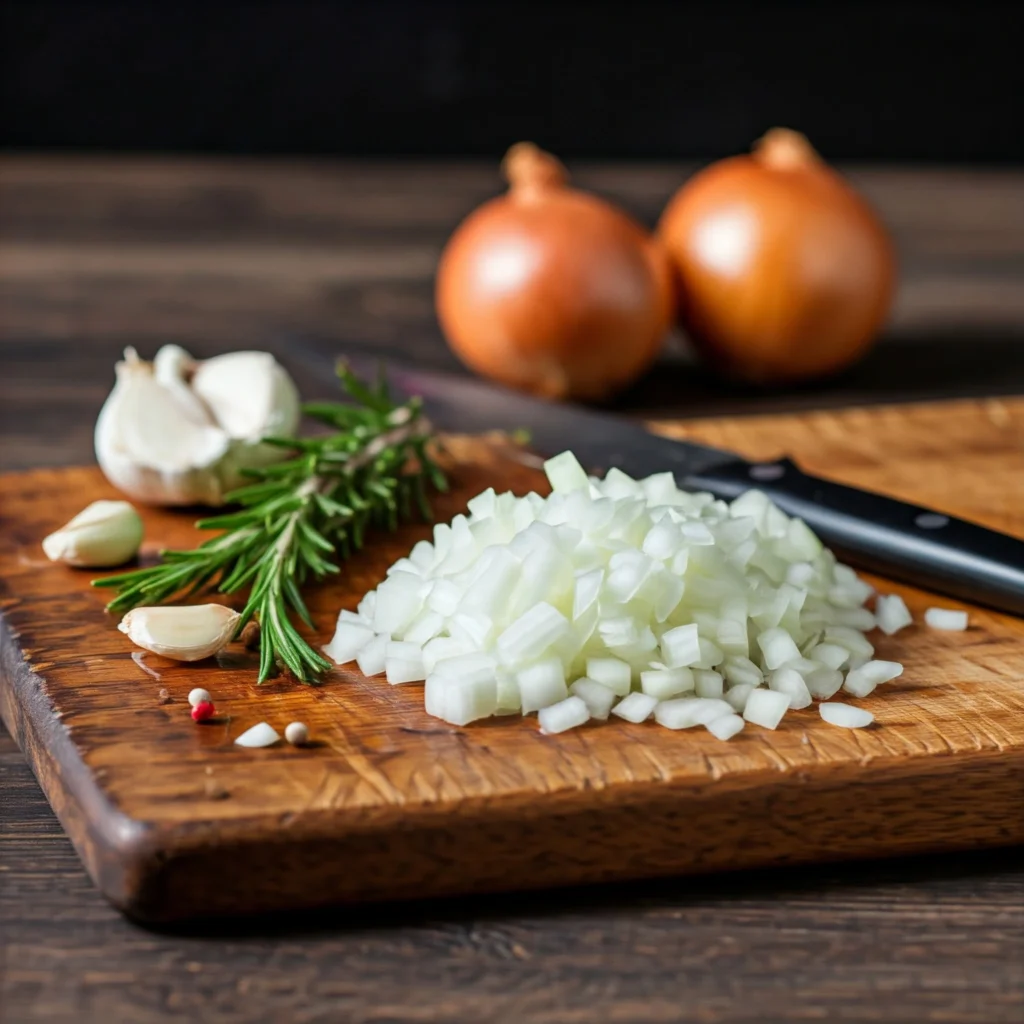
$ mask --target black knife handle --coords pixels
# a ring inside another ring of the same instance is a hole
[[[867,570],[898,579],[917,586],[1020,615],[1024,613],[1024,541],[985,528],[978,525],[868,491],[861,490],[806,474],[789,459],[766,463],[730,462],[685,478],[686,487],[708,491],[723,499],[731,499],[752,488],[760,489],[787,514],[801,518],[842,559]]]

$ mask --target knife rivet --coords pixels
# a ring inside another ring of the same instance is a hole
[[[936,513],[921,513],[916,516],[914,521],[916,526],[920,528],[929,530],[936,529],[946,526],[949,522],[949,517]]]
[[[760,464],[751,466],[749,472],[751,478],[758,481],[770,481],[779,479],[784,475],[785,469],[783,465],[775,463],[773,464]]]

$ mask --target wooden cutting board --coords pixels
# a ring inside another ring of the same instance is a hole
[[[0,710],[97,885],[123,911],[148,921],[378,899],[420,897],[1024,842],[1024,621],[972,608],[967,633],[939,633],[918,625],[877,642],[879,656],[905,662],[905,675],[863,702],[877,717],[869,730],[845,731],[823,724],[814,708],[789,714],[776,732],[750,727],[728,744],[699,729],[678,732],[611,721],[550,738],[539,735],[535,718],[506,717],[457,729],[424,714],[420,686],[395,687],[341,668],[315,689],[284,679],[256,687],[254,657],[242,650],[190,667],[139,654],[103,611],[105,592],[89,589],[91,573],[49,564],[38,541],[93,499],[116,496],[95,468],[80,468],[11,475],[2,479],[2,664]],[[1024,535],[1024,399],[866,409],[661,426],[666,432],[719,444],[760,459],[791,453],[813,470]],[[414,527],[380,539],[310,600],[320,639],[329,638],[339,608],[350,607],[427,528]],[[447,518],[488,484],[521,492],[543,485],[537,471],[482,442],[462,443],[454,490],[437,508]],[[232,738],[262,719],[282,730],[293,719],[308,723],[315,745],[244,750]],[[195,543],[192,515],[149,511],[145,552]],[[223,717],[214,724],[195,725],[185,695],[197,684],[210,690]],[[903,593],[918,619],[929,604],[958,605],[884,582],[883,590]]]

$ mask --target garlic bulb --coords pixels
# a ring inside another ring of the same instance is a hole
[[[225,647],[233,637],[240,615],[232,609],[216,604],[191,606],[154,606],[140,607],[130,610],[118,625],[118,629],[127,635],[132,642],[143,649],[170,659],[187,662],[197,661],[213,655]]]
[[[92,503],[58,530],[48,535],[42,542],[43,551],[51,561],[60,561],[73,566],[98,568],[122,565],[137,554],[143,535],[143,523],[132,505],[124,501],[99,500]]]
[[[263,437],[293,434],[301,416],[298,391],[287,373],[268,352],[237,352],[198,362],[176,344],[161,348],[152,363],[141,360],[131,347],[116,367],[116,383],[97,420],[95,435],[96,455],[104,473],[113,485],[140,501],[158,505],[224,504],[224,494],[244,483],[243,469],[268,465],[288,456],[287,450],[262,443]]]

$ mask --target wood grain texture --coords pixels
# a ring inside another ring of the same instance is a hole
[[[501,719],[457,729],[426,716],[420,686],[394,687],[340,668],[318,689],[283,680],[255,688],[254,656],[234,651],[217,665],[181,666],[147,655],[142,666],[102,612],[103,595],[87,587],[88,574],[40,563],[34,542],[87,501],[111,491],[94,469],[39,471],[7,478],[0,571],[5,586],[3,712],[97,883],[115,903],[137,918],[157,920],[366,900],[513,889],[832,859],[1024,842],[1024,626],[1016,620],[975,609],[966,634],[937,634],[920,627],[878,641],[879,656],[905,662],[905,676],[867,701],[878,725],[867,731],[835,730],[809,710],[789,716],[776,733],[753,729],[726,745],[701,730],[681,733],[617,722],[542,738],[533,719]],[[758,457],[785,449],[812,468],[883,490],[890,472],[919,500],[1021,533],[1023,402],[914,407],[702,424],[688,432]],[[427,527],[411,527],[366,549],[336,582],[315,591],[311,605],[319,637],[328,639],[339,607],[352,607]],[[461,444],[453,491],[438,508],[445,519],[488,484],[523,492],[544,486],[538,473],[484,445]],[[264,718],[281,730],[290,720],[305,720],[319,744],[311,749],[239,750],[232,739]],[[154,510],[146,514],[148,547],[187,545],[193,533],[188,516]],[[188,717],[185,695],[196,684],[213,692],[224,721],[197,728]],[[918,618],[932,598],[903,590]]]

